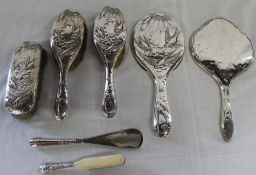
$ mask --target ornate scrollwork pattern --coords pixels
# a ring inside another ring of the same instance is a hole
[[[54,45],[55,54],[60,58],[58,59],[62,59],[62,62],[67,64],[71,61],[69,57],[75,54],[80,50],[83,40],[84,27],[85,23],[83,19],[80,15],[80,14],[76,12],[72,12],[68,10],[66,10],[61,14],[60,14],[56,21],[55,25],[53,26],[52,33],[52,45]]]
[[[57,120],[63,120],[68,114],[68,99],[67,82],[66,80],[68,71],[73,64],[77,58],[80,51],[83,45],[84,40],[85,28],[85,22],[81,15],[77,12],[73,12],[69,10],[66,10],[60,14],[56,19],[53,24],[51,34],[51,47],[59,66],[60,70],[60,78],[54,107],[55,111],[55,116]]]
[[[114,116],[117,108],[117,104],[115,94],[113,75],[113,70],[116,65],[120,55],[125,46],[126,40],[126,32],[127,28],[126,23],[122,14],[120,10],[118,9],[107,6],[101,10],[100,14],[96,17],[93,30],[94,42],[97,49],[100,54],[101,58],[102,58],[106,68],[106,77],[104,95],[102,103],[102,108],[105,116],[110,118]]]
[[[184,48],[184,40],[180,29],[178,25],[172,19],[165,15],[164,15],[154,13],[148,16],[147,16],[141,20],[137,23],[134,29],[134,41],[133,43],[137,53],[140,56],[136,57],[144,63],[152,66],[156,69],[160,69],[164,70],[172,68],[175,68],[181,59],[178,59],[183,56]]]
[[[97,18],[96,18],[94,26],[94,39],[97,40],[97,44],[103,53],[103,54],[107,54],[119,51],[124,45],[126,40],[126,31],[127,29],[125,21],[119,9],[112,8],[107,6],[101,12]]]
[[[41,164],[39,167],[39,171],[42,173],[46,173],[61,169],[67,168],[69,167],[73,167],[73,163],[43,163],[45,164]]]
[[[156,134],[161,137],[169,135],[171,130],[171,121],[172,121],[168,103],[166,87],[166,81],[168,74],[170,70],[174,70],[179,64],[181,62],[184,51],[184,41],[182,33],[177,23],[169,17],[165,15],[153,13],[145,17],[138,21],[134,28],[133,41],[133,45],[134,53],[135,57],[141,66],[147,70],[150,74],[154,81],[155,87],[155,97],[154,110],[153,127]]]
[[[36,43],[28,42],[24,42],[20,47],[16,49],[13,56],[9,73],[6,92],[5,103],[5,107],[11,112],[15,115],[21,115],[24,113],[29,113],[35,105],[35,103],[39,78],[40,67],[41,59],[41,55],[42,49],[40,45]]]

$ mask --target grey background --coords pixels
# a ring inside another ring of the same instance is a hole
[[[0,107],[0,174],[10,175],[17,174],[21,175],[34,174],[40,174],[37,170],[39,163],[46,161],[53,161],[72,160],[83,156],[109,152],[119,152],[124,154],[127,160],[125,166],[111,169],[92,171],[87,173],[77,170],[70,170],[57,172],[53,174],[89,174],[94,175],[98,174],[161,175],[171,174],[176,175],[248,175],[256,172],[256,92],[255,63],[244,73],[233,81],[230,91],[235,127],[235,132],[232,141],[228,144],[223,141],[219,131],[220,93],[216,82],[199,68],[191,59],[188,49],[188,41],[191,33],[209,19],[220,16],[229,19],[251,38],[253,45],[256,45],[255,23],[256,7],[256,1],[252,0],[158,0],[110,0],[106,1],[86,0],[0,0],[0,97],[2,106],[5,91],[5,87],[12,51],[22,42],[28,40],[40,42],[48,53],[47,64],[44,70],[39,108],[31,120],[21,121],[14,118]],[[168,98],[173,118],[174,128],[171,136],[164,139],[155,137],[152,131],[153,84],[149,76],[136,62],[130,49],[130,38],[132,29],[137,19],[151,12],[159,12],[168,14],[180,24],[185,37],[186,45],[184,59],[178,69],[170,73],[168,80]],[[68,79],[71,118],[61,122],[55,121],[53,107],[58,76],[58,70],[50,51],[49,42],[49,35],[53,19],[66,8],[79,11],[86,21],[88,28],[88,34],[87,49],[82,62],[74,71],[69,74]],[[121,9],[128,23],[128,39],[125,58],[122,64],[115,72],[115,80],[118,105],[117,115],[112,119],[106,119],[103,115],[101,109],[101,103],[104,85],[104,70],[92,41],[92,28],[94,19],[98,12],[106,5],[117,7]],[[142,148],[135,150],[126,150],[109,147],[90,145],[82,145],[62,147],[47,149],[33,149],[28,144],[29,139],[36,136],[61,137],[78,137],[91,136],[131,127],[138,128],[144,133],[144,142]]]

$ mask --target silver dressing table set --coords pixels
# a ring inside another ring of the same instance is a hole
[[[153,81],[155,92],[153,111],[153,129],[156,135],[160,137],[168,136],[171,132],[172,128],[172,118],[168,103],[167,92],[167,80],[168,74],[176,69],[182,61],[184,53],[184,39],[181,28],[172,18],[165,14],[152,13],[137,21],[133,29],[132,35],[131,46],[134,56],[139,65],[148,72]],[[229,99],[229,87],[232,79],[247,69],[254,59],[254,51],[250,39],[243,33],[231,22],[223,18],[216,18],[208,21],[196,30],[192,35],[189,41],[189,47],[191,56],[196,64],[204,70],[215,79],[220,88],[222,108],[220,118],[220,126],[221,134],[227,143],[232,137],[235,126],[233,122],[231,107]],[[50,43],[51,48],[59,69],[59,79],[55,103],[54,105],[55,117],[58,120],[64,120],[68,115],[68,97],[67,80],[68,72],[76,67],[83,56],[84,52],[88,33],[85,21],[79,13],[65,10],[55,19],[51,30]],[[21,46],[14,50],[9,71],[4,102],[5,109],[13,115],[20,119],[30,117],[36,110],[43,64],[43,55],[44,51],[39,43],[31,42],[24,42]],[[121,62],[124,56],[124,51],[127,39],[127,25],[124,17],[119,9],[108,7],[103,8],[95,19],[93,30],[93,40],[100,57],[104,65],[105,71],[105,86],[103,94],[102,107],[103,113],[107,118],[111,118],[115,116],[117,109],[117,99],[115,94],[114,77],[114,71]],[[90,138],[78,139],[66,139],[34,138],[29,141],[32,147],[52,146],[71,144],[88,143],[112,146],[124,148],[139,148],[143,142],[142,133],[136,129],[127,129]],[[112,154],[114,155],[86,158],[74,162],[64,163],[46,163],[39,166],[42,173],[64,168],[73,167],[84,169],[94,169],[124,165],[124,157],[120,154]]]

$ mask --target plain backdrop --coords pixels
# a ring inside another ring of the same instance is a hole
[[[243,175],[256,174],[256,101],[256,66],[254,62],[248,70],[235,79],[231,84],[230,95],[235,127],[233,138],[230,143],[224,143],[219,130],[220,100],[220,92],[215,81],[196,65],[189,54],[188,43],[190,35],[207,20],[217,17],[224,17],[231,21],[252,40],[254,46],[256,44],[255,23],[256,9],[256,1],[251,0],[121,0],[17,0],[0,0],[0,97],[1,101],[0,112],[0,160],[1,174],[8,175],[20,174],[18,175],[39,174],[38,167],[41,162],[50,161],[64,161],[73,160],[85,156],[106,153],[123,153],[126,158],[126,164],[122,167],[84,172],[74,169],[52,173],[63,175],[73,174],[80,175],[84,174],[97,175],[109,174],[114,175],[225,175]],[[183,61],[177,69],[169,74],[167,86],[169,103],[173,120],[173,131],[170,137],[164,138],[157,138],[152,131],[152,109],[154,94],[153,84],[148,74],[137,63],[132,54],[130,46],[131,31],[137,20],[151,12],[158,12],[167,14],[177,21],[183,32],[185,39],[185,52]],[[84,17],[88,28],[87,47],[83,60],[77,68],[68,75],[68,83],[70,107],[70,118],[61,122],[55,121],[53,108],[58,78],[58,70],[51,52],[49,44],[49,37],[53,19],[61,12],[67,8],[78,11]],[[26,40],[40,42],[47,53],[47,63],[44,69],[41,94],[37,110],[32,119],[23,121],[17,120],[3,109],[3,101],[8,70],[13,50]],[[118,107],[118,111],[115,117],[111,119],[105,118],[101,110],[101,103],[104,86],[104,67],[101,62],[92,41],[92,30],[94,19],[100,10],[107,5],[120,8],[124,15],[128,25],[128,34],[125,57],[119,68],[115,70],[115,82]],[[139,128],[144,134],[144,143],[140,149],[121,149],[90,144],[42,149],[34,149],[29,146],[28,141],[33,137],[81,137],[92,136],[127,128]]]

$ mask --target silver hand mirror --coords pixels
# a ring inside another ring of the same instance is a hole
[[[51,34],[50,42],[53,53],[57,61],[60,71],[60,76],[54,109],[55,111],[55,117],[57,120],[61,120],[65,119],[68,114],[68,103],[67,80],[67,75],[69,70],[76,62],[81,53],[82,47],[84,43],[86,31],[86,25],[84,20],[82,16],[77,12],[73,12],[69,10],[66,10],[60,14],[55,20],[52,27]]]
[[[154,130],[156,134],[160,137],[166,136],[170,134],[171,128],[171,124],[172,120],[169,108],[167,95],[166,88],[166,80],[169,72],[175,70],[180,63],[182,59],[184,51],[184,39],[180,28],[174,20],[167,16],[162,14],[153,13],[149,15],[144,17],[138,21],[134,28],[133,35],[132,47],[134,55],[139,64],[149,73],[153,80],[155,85],[155,93],[153,125]]]
[[[126,40],[126,36],[127,28],[125,20],[120,10],[107,6],[101,10],[100,14],[96,17],[94,25],[93,33],[94,41],[96,47],[105,65],[106,77],[104,95],[102,103],[102,108],[105,116],[109,118],[113,117],[116,113],[117,107],[114,85],[113,74],[114,67],[117,65],[119,56],[123,53],[125,46]]]
[[[222,107],[220,123],[221,132],[225,141],[229,141],[232,137],[234,128],[233,124],[231,108],[229,98],[229,87],[232,79],[233,79],[242,72],[247,69],[252,62],[254,58],[254,53],[251,42],[245,34],[244,34],[230,22],[225,19],[217,18],[207,22],[201,27],[191,36],[190,43],[190,48],[191,54],[197,64],[216,80],[220,88],[222,97]]]

